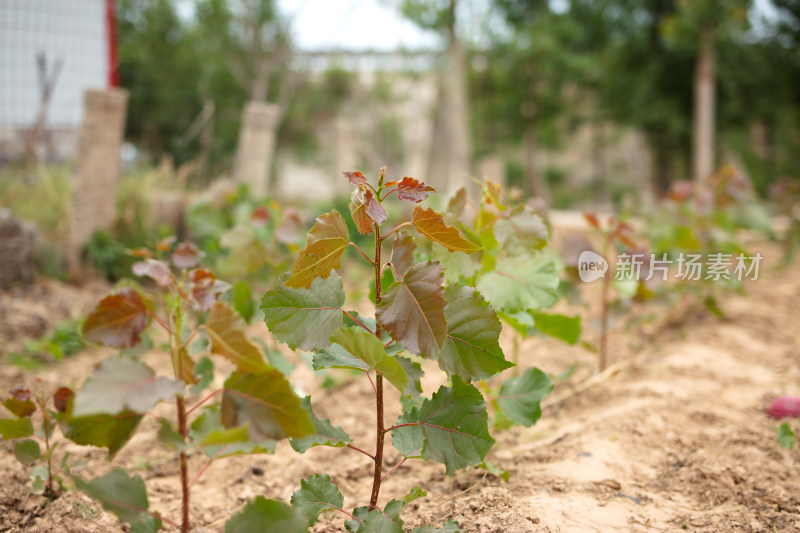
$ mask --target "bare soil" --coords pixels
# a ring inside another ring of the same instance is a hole
[[[533,339],[522,343],[520,367],[535,365],[556,376],[577,362],[578,372],[556,386],[556,398],[545,405],[543,417],[536,426],[493,433],[498,442],[488,459],[511,474],[508,482],[476,468],[447,479],[442,465],[409,460],[387,479],[381,493],[381,503],[402,495],[417,484],[429,493],[406,508],[403,515],[408,528],[454,519],[469,531],[483,533],[594,532],[800,532],[800,451],[780,448],[775,441],[777,423],[764,415],[763,408],[775,395],[800,393],[800,268],[777,269],[777,255],[767,253],[760,279],[747,285],[748,295],[728,294],[720,302],[728,317],[722,320],[683,305],[681,315],[631,332],[615,331],[610,342],[614,361],[630,360],[615,375],[575,395],[564,397],[594,373],[595,354],[548,339]],[[223,531],[224,522],[257,495],[288,501],[301,479],[313,473],[329,473],[345,495],[345,507],[361,506],[369,500],[372,472],[370,459],[352,450],[317,447],[299,456],[283,441],[274,455],[233,457],[214,462],[193,488],[192,517],[197,532]],[[67,491],[53,501],[28,493],[27,470],[15,461],[11,444],[0,442],[0,532],[108,532],[125,530],[99,505],[78,491]],[[138,433],[109,465],[105,451],[64,443],[56,457],[68,451],[74,472],[88,479],[118,465],[132,470],[145,478],[152,508],[175,520],[179,514],[178,464],[174,455],[156,444],[156,422],[147,418]],[[320,389],[320,380],[292,354],[295,363],[294,386],[311,396],[317,414],[345,427],[359,447],[373,448],[372,389],[363,378],[343,379],[332,389]],[[10,365],[0,368],[0,391],[41,379],[44,386],[79,385],[108,351],[94,348],[34,376]],[[329,513],[312,529],[316,532],[343,531],[342,517]],[[167,354],[153,351],[143,359],[165,374],[171,370]],[[190,458],[191,477],[205,465],[206,458],[198,454]],[[390,422],[400,413],[397,401],[390,395],[386,417]],[[434,372],[422,382],[427,395],[440,385]],[[393,466],[400,458],[389,444],[385,463]],[[170,417],[173,407],[162,403],[154,414]],[[253,325],[251,333],[267,338],[265,326]],[[585,326],[584,339],[595,340],[592,328]]]

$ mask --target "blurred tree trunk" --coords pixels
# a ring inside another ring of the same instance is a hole
[[[699,53],[696,65],[694,84],[693,135],[693,151],[692,160],[694,181],[699,181],[705,178],[714,171],[714,145],[715,95],[715,58],[714,27],[708,23],[701,28]]]
[[[458,189],[463,185],[469,187],[469,178],[471,169],[470,160],[469,114],[467,88],[467,61],[465,47],[456,32],[456,12],[457,0],[450,0],[448,24],[449,44],[446,54],[446,68],[443,80],[443,92],[445,113],[444,117],[447,142],[447,181],[446,188],[452,190]]]
[[[538,122],[535,111],[533,115],[529,120],[525,128],[523,139],[524,149],[525,172],[529,185],[532,196],[537,196],[548,202],[550,201],[550,193],[544,178],[538,167]]]

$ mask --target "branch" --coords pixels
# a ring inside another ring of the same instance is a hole
[[[351,245],[356,248],[361,255],[374,267],[375,265],[374,261],[371,259],[369,257],[357,244],[351,241],[347,245]]]
[[[423,448],[421,448],[411,453],[413,454],[409,455],[411,456],[404,456],[403,459],[394,466],[381,478],[381,482],[383,482],[387,477],[404,463],[409,457],[421,452]]]
[[[342,310],[343,314],[347,316],[367,331],[375,336],[375,332],[373,331],[362,322],[356,317],[350,313],[344,310]]]
[[[374,461],[375,457],[371,454],[351,444],[347,444],[347,447],[359,452],[360,452],[370,458]]]
[[[186,412],[186,416],[188,417],[190,413],[191,413],[207,401],[211,399],[211,398],[219,393],[224,391],[224,389],[218,389],[205,397],[193,406]]]
[[[411,226],[414,225],[410,222],[405,222],[400,224],[382,237],[382,241],[387,239],[390,236],[396,232],[403,227],[407,226]]]

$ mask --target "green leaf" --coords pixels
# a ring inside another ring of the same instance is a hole
[[[373,370],[382,375],[391,383],[402,392],[407,388],[408,380],[405,371],[397,359],[387,354],[383,344],[378,338],[359,326],[339,329],[332,335],[331,339],[334,344],[328,349],[320,350],[314,360],[314,369],[332,367],[349,368],[366,372]]]
[[[328,475],[315,474],[301,481],[301,488],[293,493],[291,500],[292,507],[301,513],[307,518],[310,525],[314,525],[317,521],[320,514],[329,510],[341,510],[344,502],[344,497]]]
[[[250,439],[256,442],[269,439],[278,440],[289,437],[302,438],[314,432],[314,425],[284,376],[276,369],[269,368],[260,374],[246,374],[239,371],[234,371],[224,384],[225,388],[221,404],[221,419],[224,427],[231,428],[250,422]]]
[[[478,467],[486,469],[490,473],[500,478],[507,483],[509,481],[510,473],[508,469],[501,471],[493,462],[485,461]]]
[[[463,238],[455,227],[447,226],[445,222],[442,214],[435,212],[432,208],[424,209],[418,206],[414,210],[412,219],[414,227],[424,236],[431,241],[442,245],[452,252],[460,251],[467,253],[475,253],[483,248]]]
[[[97,343],[108,347],[121,349],[134,347],[140,340],[140,334],[147,327],[149,320],[147,305],[137,291],[129,287],[125,287],[103,298],[87,317],[81,329],[82,334],[87,341]]]
[[[211,340],[212,348],[212,353],[221,355],[236,365],[237,369],[243,372],[258,373],[268,368],[258,348],[247,339],[246,332],[246,323],[227,303],[218,301],[214,306],[208,316],[205,325],[205,329]]]
[[[397,425],[412,424],[392,431],[392,443],[405,455],[410,455],[409,447],[422,443],[421,457],[425,459],[431,459],[445,465],[447,475],[451,476],[458,469],[481,464],[495,441],[488,433],[488,418],[485,401],[479,390],[454,375],[452,388],[442,386],[431,398],[424,401],[419,409],[415,408],[398,418]]]
[[[232,305],[238,314],[241,315],[245,322],[249,323],[255,313],[256,307],[252,296],[252,292],[249,284],[245,281],[239,281],[233,285],[231,292],[231,301]]]
[[[394,358],[400,365],[403,369],[407,378],[407,387],[402,391],[406,396],[417,397],[422,393],[421,378],[423,376],[424,372],[421,367],[420,363],[413,361],[407,357],[399,356],[394,356]]]
[[[280,285],[266,293],[262,301],[265,322],[271,333],[281,342],[287,344],[290,348],[311,351],[329,346],[331,334],[336,330],[342,327],[343,319],[342,307],[345,301],[345,295],[341,279],[334,271],[327,279],[317,278],[311,284],[310,289],[294,289],[284,285]]]
[[[441,528],[436,528],[433,526],[428,525],[415,528],[411,529],[409,533],[463,533],[467,530],[460,528],[458,523],[452,520],[446,521]]]
[[[190,387],[192,394],[198,394],[207,388],[209,384],[213,381],[214,375],[214,363],[209,357],[202,357],[197,362],[194,369],[195,375],[200,377],[197,384]]]
[[[515,423],[528,427],[534,425],[541,416],[541,401],[553,391],[553,382],[547,374],[536,368],[530,367],[520,376],[508,379],[503,383],[497,400],[497,404],[505,416]]]
[[[788,423],[784,423],[779,426],[777,434],[777,441],[779,445],[785,448],[790,450],[794,448],[795,442],[795,436],[789,424]]]
[[[346,223],[338,211],[334,210],[329,213],[321,215],[309,233],[306,247],[299,255],[295,263],[290,277],[286,280],[285,285],[291,288],[308,288],[317,277],[327,278],[332,270],[339,268],[341,258],[349,243],[349,234]]]
[[[151,515],[148,511],[149,507],[144,480],[138,476],[131,477],[123,470],[116,468],[104,476],[95,478],[87,483],[78,477],[70,474],[71,479],[75,482],[77,488],[99,502],[108,511],[116,515],[121,522],[131,524],[131,533],[153,533],[162,528],[161,520]]]
[[[356,519],[347,520],[345,523],[347,529],[356,533],[404,533],[403,522],[399,516],[404,506],[404,502],[397,500],[392,500],[386,504],[383,512],[379,509],[371,509],[366,506],[356,508],[353,513]]]
[[[219,403],[206,407],[203,412],[191,425],[189,435],[197,443],[208,457],[217,458],[246,454],[275,453],[277,442],[269,439],[258,442],[249,442],[249,423],[229,430],[222,426]]]
[[[423,490],[419,485],[415,485],[402,499],[403,503],[407,505],[417,499],[427,496],[427,491]]]
[[[526,338],[534,324],[534,320],[530,312],[524,311],[509,314],[498,312],[498,317],[518,333],[521,337]]]
[[[506,252],[510,254],[528,253],[542,248],[547,244],[548,230],[540,216],[524,212],[505,218],[498,219],[493,226],[494,235],[496,239]]]
[[[18,461],[24,465],[28,465],[35,464],[41,457],[41,450],[37,442],[29,439],[25,439],[17,442],[14,449],[14,454]]]
[[[347,433],[339,426],[333,426],[328,419],[320,419],[315,416],[311,407],[310,397],[306,397],[301,400],[301,404],[303,408],[308,414],[315,428],[315,432],[305,437],[292,439],[290,443],[293,449],[299,453],[303,453],[312,447],[321,445],[333,447],[343,447],[350,443],[351,439]]]
[[[377,308],[377,320],[407,351],[435,359],[446,340],[447,328],[444,309],[446,305],[444,297],[442,268],[438,263],[426,262],[411,267],[404,276],[402,281],[394,283],[383,296],[382,300]]]
[[[431,257],[442,265],[448,283],[457,283],[462,280],[471,278],[478,271],[480,267],[479,263],[471,256],[463,252],[450,252],[443,246],[436,243],[432,243],[431,252]]]
[[[161,418],[158,421],[159,425],[159,429],[157,433],[157,437],[160,442],[169,448],[177,450],[187,450],[189,447],[180,434],[167,419]]]
[[[162,377],[156,377],[154,371],[141,362],[136,360],[112,356],[103,360],[83,385],[83,390],[75,397],[72,415],[78,417],[100,414],[114,415],[126,411],[141,413],[149,411],[161,400],[173,400],[175,395],[183,392],[184,387],[182,382]]]
[[[495,269],[483,275],[478,283],[477,287],[481,294],[490,302],[495,309],[508,313],[514,313],[530,309],[550,308],[558,299],[557,289],[559,280],[553,259],[543,254],[539,254],[531,258],[527,257],[517,257],[500,261],[496,265]]]
[[[452,285],[446,290],[445,297],[448,302],[445,312],[447,323],[447,339],[439,356],[439,367],[451,376],[457,375],[466,381],[483,379],[514,366],[511,362],[506,361],[499,343],[499,337],[502,327],[496,313],[492,308],[474,288],[457,285]]]
[[[109,453],[109,459],[113,459],[116,454],[130,439],[138,427],[143,417],[141,414],[125,411],[116,415],[98,415],[82,417],[71,417],[68,410],[68,415],[64,421],[59,424],[65,437],[78,444],[107,448]]]
[[[306,518],[286,504],[275,500],[270,500],[259,495],[241,511],[228,520],[225,527],[225,533],[308,533],[308,526]]]
[[[579,314],[572,317],[559,314],[551,314],[536,312],[531,313],[534,320],[534,324],[535,328],[544,334],[558,339],[570,345],[576,344],[580,338],[581,328],[581,318]]]

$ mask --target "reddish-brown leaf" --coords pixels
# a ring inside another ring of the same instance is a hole
[[[355,170],[357,171],[344,171],[343,173],[350,183],[354,185],[361,186],[367,186],[367,179],[361,171]]]
[[[219,295],[226,291],[230,287],[227,283],[217,280],[211,270],[200,268],[190,272],[191,286],[191,293],[192,303],[195,308],[201,311],[209,311],[214,305]]]
[[[264,206],[258,206],[252,211],[250,219],[251,223],[252,224],[257,227],[264,227],[270,220],[270,215],[268,209]]]
[[[444,280],[441,264],[428,261],[411,267],[400,282],[394,283],[385,293],[381,302],[377,308],[377,321],[408,351],[431,358],[436,358],[447,337],[447,325],[444,311],[446,306],[442,284]]]
[[[599,231],[601,228],[599,220],[594,213],[583,213],[584,217],[589,225],[593,228]]]
[[[366,212],[373,221],[379,225],[383,224],[387,220],[388,216],[385,210],[376,198],[375,199],[371,190],[365,190]]]
[[[175,376],[185,383],[195,385],[199,382],[198,381],[195,375],[195,362],[188,353],[188,351],[184,348],[180,348],[177,353],[177,358],[174,351],[171,353],[171,357]]]
[[[455,227],[447,226],[444,221],[443,215],[430,208],[425,210],[418,206],[414,208],[413,219],[413,225],[420,233],[430,240],[438,243],[446,247],[450,252],[461,251],[467,253],[473,253],[482,249],[481,247],[463,238]]]
[[[360,188],[352,190],[351,199],[349,206],[352,218],[356,226],[358,232],[365,235],[371,234],[374,228],[372,219],[367,212],[366,199],[366,191]]]
[[[176,241],[176,236],[170,236],[165,238],[156,245],[157,250],[162,252],[166,252],[170,250],[172,246]]]
[[[150,259],[132,264],[132,270],[133,274],[140,277],[145,276],[149,277],[155,281],[160,287],[168,287],[174,282],[174,278],[167,264],[162,261]]]
[[[401,281],[403,277],[413,265],[414,253],[416,246],[411,236],[404,232],[398,232],[395,237],[392,244],[392,252],[390,261],[393,268],[395,279],[397,281]]]
[[[10,394],[16,399],[20,401],[27,401],[30,399],[31,393],[29,389],[21,387],[11,389]]]
[[[435,192],[435,188],[428,186],[416,179],[409,177],[404,177],[403,180],[398,183],[398,195],[400,199],[418,203],[426,199],[431,193]]]
[[[118,349],[131,348],[140,342],[140,333],[145,329],[149,322],[146,303],[135,289],[128,287],[124,287],[116,292],[104,297],[89,315],[81,328],[85,340]]]
[[[75,394],[73,390],[67,387],[61,387],[57,389],[53,396],[54,405],[57,411],[62,413],[67,411],[70,399],[74,397]]]
[[[176,248],[172,255],[172,262],[175,267],[180,269],[189,268],[193,268],[198,265],[204,254],[193,243],[185,242],[181,242]]]

